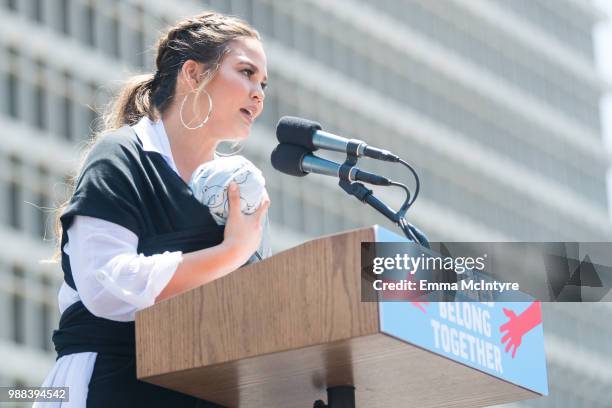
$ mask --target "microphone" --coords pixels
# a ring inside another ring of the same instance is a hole
[[[271,155],[271,162],[273,167],[280,172],[293,176],[302,177],[310,173],[320,174],[339,178],[341,173],[345,174],[349,181],[360,181],[375,185],[388,186],[393,182],[388,178],[361,170],[356,167],[344,166],[334,162],[314,156],[306,147],[290,144],[279,144],[273,151]]]
[[[289,116],[284,116],[279,121],[277,125],[277,138],[280,143],[287,143],[302,146],[312,152],[321,149],[355,154],[357,157],[364,156],[376,159],[393,162],[399,162],[401,158],[387,150],[377,148],[370,146],[363,141],[356,139],[348,139],[323,131],[321,125],[316,122],[301,118]]]

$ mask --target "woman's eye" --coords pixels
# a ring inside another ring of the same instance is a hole
[[[251,69],[246,68],[241,71],[242,73],[246,73],[246,76],[249,78],[256,73]],[[262,82],[261,85],[263,91],[267,86],[267,84],[266,82]]]

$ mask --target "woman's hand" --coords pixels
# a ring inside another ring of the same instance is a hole
[[[224,232],[224,241],[219,245],[184,254],[181,262],[178,266],[171,280],[155,300],[157,302],[181,293],[198,286],[209,283],[230,273],[246,263],[259,247],[263,229],[262,222],[270,203],[269,198],[266,191],[260,207],[255,213],[248,215],[243,214],[240,207],[240,195],[236,183],[231,184],[229,190],[229,213]]]
[[[241,209],[239,188],[236,183],[231,183],[228,189],[229,213],[224,232],[224,240],[223,244],[231,248],[237,258],[239,265],[243,265],[256,251],[260,245],[263,228],[263,220],[270,204],[270,198],[265,190],[261,205],[254,214],[247,215],[242,213]]]

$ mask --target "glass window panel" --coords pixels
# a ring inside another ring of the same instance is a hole
[[[11,294],[12,300],[12,340],[16,343],[23,344],[25,340],[25,304],[25,300],[19,291],[22,290],[23,282],[22,282],[25,274],[22,268],[15,266],[12,269],[16,290],[17,291]]]

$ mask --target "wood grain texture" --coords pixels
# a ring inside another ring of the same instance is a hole
[[[352,383],[357,387],[357,407],[465,407],[484,406],[535,397],[537,394],[379,332],[378,303],[361,301],[360,242],[374,240],[374,228],[368,228],[320,238],[280,253],[262,262],[245,267],[221,279],[155,305],[138,313],[136,319],[137,363],[139,379],[216,402],[229,407],[311,407],[315,399],[326,399],[325,387]]]
[[[374,230],[370,228],[327,237],[306,243],[261,262],[243,268],[223,278],[153,306],[138,313],[136,321],[138,377],[145,377],[242,359],[263,354],[305,347],[378,332],[378,312],[377,303],[361,303],[360,262],[360,242],[374,240]]]

